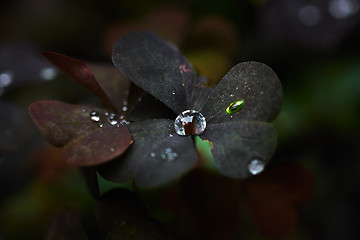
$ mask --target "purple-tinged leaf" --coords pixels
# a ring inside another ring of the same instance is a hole
[[[197,92],[204,88],[203,80],[197,77],[195,70],[175,46],[163,40],[154,33],[143,31],[145,32],[135,32],[125,35],[117,40],[114,45],[112,57],[114,65],[132,82],[157,98],[170,108],[177,114],[187,109],[193,109],[193,103],[197,101]]]
[[[104,90],[100,85],[90,70],[90,68],[83,61],[54,52],[43,52],[43,55],[50,61],[71,77],[87,88],[97,96],[105,103],[109,106],[114,110],[118,110],[109,95]]]
[[[97,81],[103,90],[107,95],[113,104],[116,108],[117,112],[122,112],[124,106],[126,106],[128,99],[130,85],[130,81],[123,76],[113,65],[109,65],[89,64],[89,68],[95,77]]]
[[[206,131],[201,135],[201,139],[210,141],[212,145],[211,151],[213,155],[216,167],[224,175],[233,178],[245,178],[249,176],[248,164],[255,159],[262,161],[266,164],[269,161],[275,150],[277,141],[275,130],[271,124],[263,122],[246,122],[242,123],[234,122],[224,122],[226,123],[211,124],[207,127]]]
[[[87,166],[100,164],[110,160],[122,154],[128,147],[132,143],[132,139],[126,125],[110,125],[105,117],[106,109],[92,107],[81,105],[73,105],[56,101],[48,101],[39,101],[32,104],[29,108],[29,112],[33,120],[41,132],[51,144],[57,147],[64,147],[63,154],[66,161],[74,165],[83,166]],[[100,114],[99,122],[94,122],[90,120],[90,112],[95,111]]]
[[[209,124],[214,123],[233,121],[271,121],[275,119],[280,112],[282,101],[282,89],[280,81],[272,69],[264,64],[256,62],[245,62],[236,65],[227,73],[216,87],[203,107],[201,111]],[[244,100],[244,106],[237,112],[230,114],[226,111],[230,104],[235,103],[240,100]]]
[[[131,134],[134,139],[134,143],[124,155],[117,159],[99,167],[98,171],[106,179],[117,182],[125,182],[135,178],[135,183],[140,187],[147,188],[158,187],[169,183],[180,177],[191,169],[197,162],[198,157],[194,147],[193,142],[191,137],[186,137],[178,136],[174,131],[173,121],[169,120],[148,120],[143,122],[132,123],[128,125]]]

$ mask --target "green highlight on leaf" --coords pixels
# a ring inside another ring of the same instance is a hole
[[[227,108],[225,113],[232,114],[239,112],[242,108],[245,102],[242,98],[241,100],[239,100],[230,104]]]
[[[212,142],[211,142],[207,140],[202,140],[199,136],[195,136],[194,138],[195,140],[195,144],[197,151],[199,154],[201,158],[202,162],[202,166],[209,170],[217,172],[217,171],[212,153],[211,152],[213,146]]]

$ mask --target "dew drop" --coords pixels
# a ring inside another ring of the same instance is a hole
[[[150,155],[151,157],[155,157],[156,155],[156,154],[152,152]]]
[[[234,97],[234,94],[230,94],[230,97]]]
[[[81,111],[84,113],[87,111],[84,107]]]
[[[114,152],[115,150],[112,146],[110,149],[111,152]]]
[[[100,120],[100,113],[96,111],[92,111],[90,114],[90,120],[94,122],[99,122]]]
[[[57,73],[58,74],[56,69],[51,67],[46,67],[40,70],[40,77],[44,80],[49,81],[53,80],[57,77]]]
[[[126,112],[128,109],[127,105],[126,107],[125,105],[122,109],[122,111]]]
[[[100,129],[101,128],[105,125],[104,124],[100,122],[99,125]]]
[[[254,159],[250,161],[248,165],[248,170],[252,175],[256,175],[260,173],[264,170],[265,166],[264,162],[262,160]]]
[[[115,125],[119,123],[118,122],[116,118],[116,115],[113,113],[111,113],[108,117],[108,121],[111,125]]]
[[[234,114],[240,111],[243,106],[245,102],[242,98],[241,100],[234,102],[229,105],[226,110],[226,113],[230,114]]]
[[[176,94],[174,90],[172,93],[172,95],[175,95]]]
[[[3,73],[1,73],[0,76],[0,87],[5,87],[9,86],[12,82],[13,81],[13,77],[11,73],[7,72]]]
[[[206,127],[206,122],[205,118],[199,111],[193,110],[186,110],[179,114],[174,123],[175,131],[178,135],[199,135],[203,133]]]
[[[179,155],[170,148],[166,148],[161,154],[161,158],[165,161],[173,161],[179,157]]]

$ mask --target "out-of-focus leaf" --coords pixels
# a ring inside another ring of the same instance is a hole
[[[172,239],[167,230],[161,225],[153,219],[151,219],[146,211],[145,207],[139,199],[134,194],[127,190],[123,189],[114,189],[103,195],[99,200],[96,207],[96,215],[98,223],[101,239],[107,240],[120,239],[125,240],[152,239],[157,240],[168,239]]]
[[[148,120],[142,122],[132,123],[128,125],[129,129],[134,140],[134,142],[127,152],[121,157],[99,167],[99,173],[106,179],[117,182],[125,182],[130,180],[135,177],[135,183],[140,187],[149,188],[162,186],[173,181],[191,169],[197,162],[197,154],[192,142],[192,138],[179,136],[174,133],[173,121],[169,120]]]
[[[269,123],[259,122],[226,122],[224,123],[212,124],[208,126],[205,132],[200,137],[204,140],[210,141],[212,145],[211,151],[213,155],[217,169],[224,175],[233,178],[245,178],[249,176],[248,165],[251,160],[257,159],[267,163],[274,153],[276,146],[276,133],[274,128]]]
[[[104,125],[100,127],[99,122],[92,122],[90,119],[90,111],[98,111],[104,117],[105,109],[97,108],[81,105],[73,105],[56,101],[49,101],[39,101],[32,104],[29,108],[29,112],[33,120],[41,132],[51,144],[57,147],[64,147],[63,155],[66,161],[72,164],[82,166],[96,165],[110,160],[122,154],[128,147],[132,143],[132,139],[126,125],[110,125],[107,121],[99,120]]]
[[[67,208],[59,211],[53,218],[51,222],[47,233],[45,237],[46,240],[74,240],[72,239],[84,240],[88,239],[82,227],[79,215],[74,209]]]
[[[175,113],[179,113],[187,109],[193,109],[193,104],[197,101],[196,97],[198,97],[197,92],[202,90],[204,86],[202,79],[197,77],[194,69],[175,46],[163,40],[154,33],[143,31],[145,32],[136,32],[128,34],[118,39],[114,45],[112,58],[115,66],[131,81],[138,86],[153,95],[174,111]]]
[[[233,180],[225,177],[201,170],[194,170],[184,179],[182,187],[182,195],[185,209],[180,209],[179,214],[178,228],[187,230],[179,232],[181,239],[233,239],[236,234],[240,229],[240,224],[241,220],[239,203],[240,199],[239,188],[240,181]]]
[[[0,156],[8,153],[15,150],[19,146],[28,138],[29,138],[31,133],[34,129],[33,125],[27,113],[26,109],[22,109],[22,108],[13,104],[8,103],[4,102],[0,102],[0,136],[1,134],[0,141]]]
[[[250,210],[253,220],[262,232],[266,235],[273,238],[280,238],[291,232],[295,227],[297,223],[297,209],[308,201],[312,195],[314,190],[314,178],[311,172],[301,165],[296,163],[290,163],[273,167],[261,174],[252,178],[247,179],[245,187],[247,194]]]
[[[105,91],[96,79],[92,73],[89,67],[83,61],[54,52],[43,52],[43,55],[50,61],[71,77],[87,88],[97,96],[105,103],[109,106],[114,110],[119,110],[116,106],[112,101],[117,99],[113,99],[109,96],[115,96],[108,94],[113,94],[113,92],[109,93]],[[103,82],[107,89],[112,84],[106,84],[103,80]]]
[[[114,66],[110,65],[89,64],[89,68],[93,74],[99,84],[103,90],[107,95],[113,104],[116,108],[118,112],[122,111],[124,106],[128,105],[127,104],[129,92],[130,84],[129,80],[124,77]]]
[[[272,69],[264,64],[256,62],[245,62],[236,65],[227,73],[216,87],[203,107],[201,111],[208,123],[215,123],[233,121],[242,121],[246,120],[250,121],[254,120],[261,121],[273,121],[279,113],[281,108],[282,98],[282,89],[280,81]],[[244,105],[239,112],[232,114],[228,114],[226,111],[230,104],[238,101],[242,99],[245,101]]]

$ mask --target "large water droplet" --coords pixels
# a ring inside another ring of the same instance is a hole
[[[100,113],[96,111],[92,111],[90,114],[90,120],[94,122],[99,122],[100,120]]]
[[[256,175],[260,173],[264,170],[265,166],[264,162],[262,160],[254,159],[250,161],[248,165],[248,170],[252,175]]]
[[[166,148],[161,154],[161,158],[165,161],[173,161],[179,157],[179,155],[170,148]]]
[[[226,110],[226,113],[231,114],[233,114],[239,112],[243,106],[245,102],[242,98],[241,100],[234,102],[229,105]]]
[[[112,114],[109,114],[108,118],[108,122],[112,125],[114,125],[118,124],[118,122],[116,118],[116,115],[114,113],[110,113]]]
[[[199,135],[203,133],[206,127],[206,121],[204,116],[199,112],[195,110],[186,110],[179,114],[174,123],[175,131],[178,135]]]

